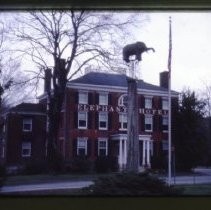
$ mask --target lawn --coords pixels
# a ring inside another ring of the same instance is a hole
[[[208,196],[206,195],[210,196],[211,194],[211,184],[193,184],[189,185],[179,185],[175,186],[176,189],[181,188],[185,189],[184,190],[182,195],[187,196],[185,195],[189,196],[187,195],[193,196],[191,195],[198,196]]]

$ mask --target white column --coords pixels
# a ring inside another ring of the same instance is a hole
[[[147,145],[147,166],[150,166],[150,141],[148,141],[150,140],[146,141]]]
[[[122,153],[123,155],[122,150],[122,139],[120,139],[119,142],[119,162],[120,170],[122,167]]]
[[[124,163],[126,167],[127,159],[127,143],[125,139],[124,140]]]
[[[143,149],[142,162],[142,166],[145,166],[145,154],[146,156],[145,151],[145,140],[143,140]]]

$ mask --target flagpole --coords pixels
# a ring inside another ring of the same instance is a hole
[[[168,184],[170,187],[171,183],[171,175],[172,177],[171,171],[172,153],[172,149],[171,143],[172,145],[171,138],[171,60],[172,42],[171,25],[171,17],[169,17],[169,48],[168,65],[168,73],[169,71],[168,78],[168,98],[169,104],[168,121],[168,131],[169,129],[168,136],[168,168]]]

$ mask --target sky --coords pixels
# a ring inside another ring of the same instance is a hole
[[[179,92],[186,88],[199,92],[205,88],[205,85],[211,85],[211,12],[205,12],[201,11],[193,12],[160,12],[156,11],[154,12],[150,11],[148,12],[143,12],[150,18],[144,24],[140,23],[140,27],[134,29],[130,32],[135,36],[132,40],[128,40],[128,44],[138,41],[144,42],[149,47],[153,47],[155,50],[155,54],[151,51],[142,55],[142,60],[139,64],[138,73],[139,78],[144,80],[144,81],[152,84],[159,85],[159,73],[163,71],[167,70],[169,43],[169,18],[171,15],[172,23],[172,81],[171,79],[172,89]]]
[[[159,85],[159,73],[167,69],[169,42],[169,16],[171,16],[172,22],[172,79],[171,81],[173,90],[180,91],[186,88],[188,88],[197,92],[205,88],[205,85],[211,85],[211,12],[170,12],[159,12],[147,13],[150,17],[150,21],[142,27],[134,31],[136,41],[143,41],[148,47],[152,47],[156,50],[155,54],[150,51],[142,55],[142,60],[139,64],[139,77],[145,81],[154,84]]]

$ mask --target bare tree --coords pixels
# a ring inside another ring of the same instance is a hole
[[[211,117],[211,85],[210,85],[205,82],[203,82],[204,84],[204,88],[205,86],[204,90],[201,91],[201,95],[206,105],[205,104],[206,115],[207,117]]]
[[[39,68],[39,76],[44,74],[44,71],[51,66],[52,72],[52,87],[47,93],[49,101],[48,117],[49,121],[47,143],[48,141],[47,152],[48,150],[47,156],[49,163],[55,163],[60,156],[57,146],[57,136],[59,127],[60,113],[64,97],[67,81],[71,79],[88,65],[93,64],[101,68],[110,69],[114,65],[114,61],[122,60],[122,49],[125,38],[128,38],[131,25],[137,23],[140,25],[138,12],[135,19],[130,16],[117,15],[111,12],[107,13],[100,13],[89,11],[77,11],[72,10],[68,11],[29,12],[31,14],[23,14],[19,20],[19,27],[14,30],[19,42],[20,41],[24,42],[24,48],[18,50],[25,55],[30,56],[32,60],[36,63]]]
[[[27,75],[22,71],[21,70],[20,61],[13,59],[11,55],[8,51],[8,49],[5,43],[7,42],[7,30],[5,26],[4,22],[1,21],[0,24],[0,106],[1,112],[5,110],[4,109],[21,102],[27,100],[32,100],[31,90],[35,87],[32,87],[32,85],[30,89],[27,81],[31,80],[27,77]],[[25,87],[27,86],[28,88]]]

